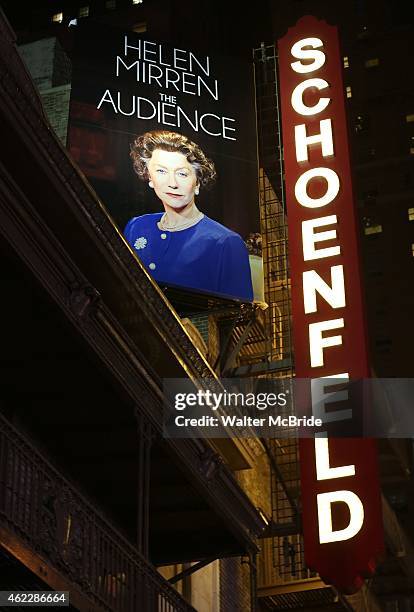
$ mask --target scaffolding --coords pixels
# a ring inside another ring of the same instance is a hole
[[[292,348],[290,275],[288,260],[288,233],[284,186],[283,155],[280,120],[277,69],[277,58],[275,46],[262,46],[254,54],[256,88],[260,173],[260,210],[265,288],[265,300],[269,306],[265,314],[268,341],[267,354],[270,362],[280,362],[280,368],[263,375],[268,378],[292,378],[295,374]],[[264,544],[263,549],[268,557],[271,552],[273,566],[272,572],[266,571],[266,580],[271,580],[272,584],[309,578],[313,576],[305,566],[302,536],[300,532],[299,512],[300,502],[300,486],[298,446],[296,437],[281,440],[273,439],[268,441],[268,449],[273,466],[271,480],[273,524],[279,527],[286,525],[289,535],[273,535],[271,549],[268,542]]]

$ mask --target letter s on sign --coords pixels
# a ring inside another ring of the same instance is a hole
[[[319,38],[312,37],[300,40],[293,45],[291,49],[291,54],[296,58],[306,60],[314,60],[310,63],[305,64],[300,61],[291,63],[293,70],[298,73],[307,73],[315,71],[324,65],[325,61],[325,54],[321,51],[316,50],[316,48],[323,47],[323,43]],[[305,49],[305,47],[313,47],[310,49]]]

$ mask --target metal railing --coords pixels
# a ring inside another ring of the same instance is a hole
[[[41,557],[96,604],[104,609],[116,612],[195,612],[194,608],[186,602],[174,588],[169,585],[143,555],[112,527],[90,502],[83,497],[25,438],[0,415],[0,524],[23,541],[28,548]]]
[[[271,376],[292,378],[294,371],[292,344],[290,278],[288,258],[288,233],[284,186],[283,152],[280,121],[276,47],[272,45],[254,51],[259,127],[260,187],[261,221],[265,278],[265,298],[270,307],[267,312],[271,343],[268,353],[272,362],[278,360],[287,365]],[[295,437],[284,440],[269,440],[269,448],[279,472],[272,470],[271,479],[272,503],[272,517],[274,522],[280,524],[296,524],[299,501],[299,468],[298,445]],[[275,583],[309,579],[312,575],[306,567],[304,559],[303,538],[299,532],[290,535],[273,537],[271,549],[269,540],[266,544],[266,554],[262,554],[259,560],[259,580],[267,582],[271,579]]]

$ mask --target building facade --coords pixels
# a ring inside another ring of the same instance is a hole
[[[372,580],[356,596],[344,597],[304,565],[297,441],[245,439],[207,440],[165,439],[162,435],[162,378],[217,379],[218,375],[288,377],[294,373],[291,328],[287,225],[283,189],[283,161],[278,109],[277,50],[272,43],[300,16],[309,12],[340,25],[361,230],[372,362],[377,376],[410,376],[410,336],[413,213],[411,203],[411,82],[395,69],[399,57],[410,57],[410,28],[389,4],[379,12],[361,3],[352,11],[310,2],[292,2],[280,9],[264,2],[253,19],[248,11],[240,20],[240,29],[232,28],[232,8],[201,2],[201,19],[190,19],[185,8],[170,2],[68,4],[34,11],[30,20],[15,21],[23,64],[17,52],[13,30],[2,20],[2,124],[7,148],[2,158],[2,238],[5,330],[3,348],[4,393],[1,414],[1,586],[3,590],[69,590],[74,610],[197,610],[203,612],[293,609],[411,610],[414,573],[411,557],[412,454],[411,441],[383,440],[380,450],[387,557]],[[70,78],[70,21],[85,17],[146,33],[161,40],[174,40],[246,59],[255,48],[260,174],[261,246],[264,266],[266,310],[220,302],[200,304],[177,292],[164,295],[137,264],[102,204],[64,149]]]

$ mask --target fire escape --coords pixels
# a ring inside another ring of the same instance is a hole
[[[260,610],[338,610],[378,611],[382,609],[399,609],[398,601],[407,603],[413,578],[412,556],[412,544],[392,507],[393,496],[388,494],[388,489],[408,492],[412,468],[412,450],[408,440],[382,440],[380,446],[380,469],[382,476],[384,528],[388,556],[380,566],[375,577],[353,596],[343,596],[333,587],[324,583],[317,574],[306,567],[301,529],[301,511],[298,444],[295,437],[283,440],[271,439],[266,442],[271,468],[272,520],[267,536],[260,541],[261,551],[258,558],[258,598]],[[265,300],[269,306],[265,314],[265,335],[267,339],[267,351],[262,369],[258,368],[260,375],[267,377],[293,377],[294,373],[291,333],[290,278],[288,266],[288,245],[286,207],[284,192],[283,153],[280,123],[276,47],[263,45],[254,52],[256,76],[260,172],[260,198],[264,272],[265,276]]]

